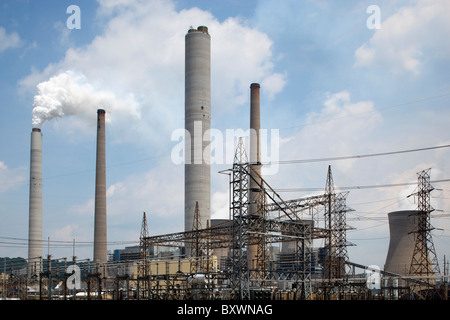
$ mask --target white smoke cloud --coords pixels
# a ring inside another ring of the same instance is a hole
[[[69,70],[51,77],[48,81],[39,83],[37,86],[38,93],[34,98],[32,117],[32,123],[33,127],[39,127],[46,121],[56,118],[75,115],[88,119],[95,119],[96,110],[100,108],[104,109],[116,116],[130,116],[136,118],[140,118],[140,105],[131,95],[125,99],[118,98],[113,92],[102,90],[97,90],[87,79],[82,73]]]

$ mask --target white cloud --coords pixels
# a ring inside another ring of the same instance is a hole
[[[275,95],[282,91],[282,90],[286,83],[287,74],[276,73],[266,77],[262,82],[262,86],[267,92],[269,99],[274,99]]]
[[[77,205],[74,205],[71,209],[70,207],[69,211],[74,213],[78,215],[93,215],[95,203],[93,198],[92,198],[85,203]]]
[[[27,169],[23,167],[11,169],[5,163],[0,161],[0,193],[6,192],[6,191],[15,189],[19,186],[23,184],[26,180]]]
[[[228,219],[230,214],[229,213],[229,192],[223,192],[217,191],[212,194],[211,203],[211,219]]]
[[[317,152],[320,152],[319,156],[327,157],[331,155],[349,155],[353,154],[363,145],[372,132],[382,121],[382,116],[374,107],[373,102],[369,101],[351,102],[350,93],[346,91],[342,91],[334,94],[329,94],[320,111],[311,113],[307,117],[308,126],[299,133],[298,137],[294,138],[291,144],[286,142],[285,147],[295,159],[293,152],[297,153],[296,158],[305,158],[306,155],[317,156]],[[335,164],[338,169],[344,171],[350,171],[353,161],[347,161]],[[301,145],[297,145],[297,141],[302,141]]]
[[[291,135],[282,136],[280,142],[280,160],[296,160],[335,157],[369,153],[362,150],[371,150],[371,142],[375,134],[380,128],[383,123],[383,117],[375,107],[372,101],[352,101],[349,91],[342,91],[325,96],[321,109],[310,113],[306,117],[306,125],[299,131]],[[279,172],[275,175],[265,177],[268,183],[275,189],[304,188],[325,188],[327,168],[331,163],[336,186],[356,185],[368,180],[371,176],[364,172],[368,168],[361,167],[356,159],[343,161],[315,162],[300,164],[283,164],[279,166]],[[300,195],[301,193],[285,193],[281,196],[286,199],[321,194],[321,191]]]
[[[177,166],[172,164],[168,158],[163,164],[142,174],[131,175],[127,177],[122,181],[117,182],[108,187],[107,196],[108,215],[116,224],[119,221],[129,222],[130,217],[136,217],[136,222],[140,221],[140,217],[144,211],[152,218],[152,227],[158,225],[162,228],[169,228],[173,232],[177,231],[173,226],[184,226],[184,193],[183,174],[184,166]],[[168,226],[160,225],[174,219],[177,221]]]
[[[5,29],[6,28],[0,27],[0,52],[4,51],[10,48],[14,48],[21,47],[22,43],[22,42],[19,35],[15,32],[8,34]]]
[[[73,235],[79,230],[78,225],[72,225],[68,224],[70,225],[65,225],[64,227],[57,229],[53,231],[50,237],[51,240],[64,241],[71,241],[75,238],[74,237]]]
[[[255,82],[264,84],[264,91],[261,92],[268,95],[271,99],[282,90],[285,84],[287,76],[285,73],[277,73],[273,71],[274,67],[274,58],[271,51],[273,43],[267,35],[255,29],[251,29],[238,19],[234,18],[229,18],[222,23],[211,21],[210,32],[212,36],[212,89],[213,93],[212,98],[212,105],[219,110],[215,111],[220,114],[225,111],[229,112],[248,101],[249,89],[250,84]]]
[[[398,10],[398,12],[387,18],[382,17],[382,22],[381,29],[377,30],[369,41],[361,45],[355,52],[355,66],[376,66],[383,67],[394,73],[409,72],[415,74],[419,74],[422,70],[423,66],[431,59],[448,59],[450,52],[450,43],[446,41],[450,27],[450,21],[446,15],[450,10],[450,2],[446,0],[419,0],[415,6],[403,7]],[[381,14],[383,14],[383,9],[381,6]]]

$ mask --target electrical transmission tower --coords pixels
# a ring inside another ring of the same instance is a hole
[[[190,272],[193,274],[201,272],[201,264],[199,260],[201,255],[201,241],[200,236],[198,232],[201,228],[199,206],[197,201],[196,203],[193,221],[192,231],[194,231],[192,238],[191,247],[191,258],[192,260],[190,266]]]
[[[419,277],[420,281],[414,283],[412,290],[416,293],[423,299],[430,298],[434,291],[428,289],[435,287],[435,281],[434,276],[440,274],[438,262],[431,233],[433,229],[430,222],[430,215],[433,210],[430,201],[430,194],[433,188],[430,183],[430,169],[418,172],[418,217],[418,229],[414,232],[416,235],[415,245],[411,262],[410,271],[410,275]]]
[[[348,260],[346,233],[348,229],[346,223],[346,212],[352,210],[346,206],[346,199],[349,192],[336,194],[332,175],[331,166],[329,166],[328,171],[325,190],[325,212],[324,216],[325,224],[325,229],[327,229],[327,236],[325,239],[326,254],[324,258],[324,271],[323,275],[325,282],[325,296],[329,295],[333,289],[346,275],[345,268]]]
[[[149,247],[147,241],[144,240],[149,237],[148,236],[148,228],[147,224],[146,213],[144,212],[141,226],[140,239],[140,258],[142,259],[142,263],[140,266],[139,274],[142,276],[147,277],[149,274]]]
[[[232,172],[232,188],[233,192],[231,205],[233,214],[232,241],[232,271],[233,269],[232,280],[233,290],[239,300],[246,300],[250,299],[248,254],[249,242],[249,236],[247,230],[249,229],[248,210],[248,204],[249,178],[248,180],[249,165],[244,145],[243,139],[240,137],[236,150]]]
[[[191,259],[190,270],[191,274],[207,272],[211,271],[212,265],[211,265],[209,249],[208,244],[208,239],[202,236],[200,232],[203,228],[201,224],[200,217],[199,205],[197,200],[196,204],[193,222],[192,232],[191,247]],[[209,229],[209,219],[206,226]]]

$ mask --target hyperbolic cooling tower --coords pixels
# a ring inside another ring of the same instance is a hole
[[[190,29],[186,35],[185,40],[185,127],[187,136],[185,139],[185,231],[192,231],[196,203],[198,200],[199,208],[200,228],[206,228],[207,222],[210,218],[210,156],[209,152],[205,152],[205,148],[209,145],[210,136],[209,132],[210,126],[211,105],[210,64],[210,36],[208,32],[208,28],[204,26],[199,26],[198,29]]]
[[[415,245],[416,235],[418,228],[418,212],[413,210],[408,211],[400,211],[390,212],[388,215],[389,220],[390,238],[389,247],[384,268],[385,271],[403,275],[407,275],[409,272]]]
[[[94,233],[94,262],[102,264],[107,262],[107,221],[106,198],[106,175],[105,152],[105,110],[99,109],[97,112],[97,140],[96,163],[95,197],[95,210]]]
[[[42,249],[42,136],[40,128],[33,128],[31,135],[30,167],[30,182],[29,205],[29,224],[28,249],[29,275],[37,274],[41,271],[40,260],[43,254]]]

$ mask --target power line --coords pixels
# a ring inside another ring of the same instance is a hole
[[[387,184],[372,185],[352,186],[338,186],[336,187],[340,190],[351,190],[372,189],[383,188],[394,187],[414,185],[417,185],[417,182],[403,182],[405,183]],[[322,191],[325,189],[322,187],[317,187],[315,188],[285,188],[275,189],[276,192],[297,192],[318,191]],[[435,183],[450,182],[450,179],[442,179],[440,180],[435,180],[431,181],[431,183]]]
[[[450,92],[449,92],[438,95],[418,99],[395,104],[388,106],[378,108],[368,111],[360,112],[344,116],[331,118],[318,122],[311,123],[307,122],[299,125],[290,126],[290,127],[282,128],[279,130],[286,130],[307,126],[314,125],[318,123],[328,122],[345,118],[363,115],[365,114],[378,112],[384,110],[395,108],[407,105],[426,101],[440,98],[445,97],[450,95]]]
[[[450,147],[449,143],[447,145],[443,145],[430,147],[420,148],[405,150],[387,152],[377,153],[358,155],[342,156],[338,157],[316,158],[309,159],[291,160],[274,161],[272,162],[266,163],[266,165],[277,164],[299,164],[315,162],[335,161],[342,160],[357,159],[382,156],[387,156],[391,155],[408,153],[424,151],[439,149],[446,148]]]
[[[43,240],[43,239],[39,241],[42,243],[49,243],[53,247],[73,247],[73,240]],[[7,241],[0,241],[0,243],[7,244],[28,245],[28,239],[26,238],[8,237],[4,236],[0,236],[0,238]],[[131,241],[108,241],[106,245],[117,245],[138,244],[140,241],[135,241],[129,240]],[[78,246],[90,246],[95,243],[92,241],[77,241],[76,244]]]

